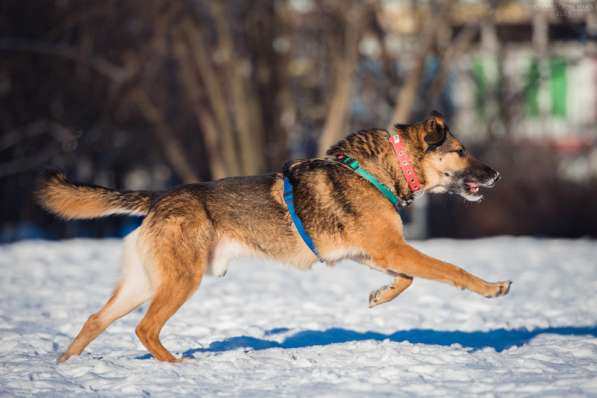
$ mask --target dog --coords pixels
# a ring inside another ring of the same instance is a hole
[[[167,321],[197,289],[204,275],[224,276],[230,259],[241,256],[262,256],[306,270],[319,260],[330,265],[341,259],[352,259],[394,277],[392,283],[371,293],[369,299],[370,308],[393,300],[412,284],[414,278],[423,278],[451,284],[487,297],[496,297],[509,293],[511,281],[488,282],[456,266],[425,255],[405,242],[401,217],[387,195],[398,198],[400,204],[407,205],[417,196],[411,186],[414,181],[421,192],[436,193],[454,193],[473,203],[482,199],[480,188],[492,188],[500,176],[498,172],[474,158],[451,132],[441,114],[434,112],[426,120],[408,125],[396,125],[393,131],[374,129],[353,133],[329,148],[326,158],[291,161],[284,166],[284,172],[258,176],[225,178],[220,180],[180,186],[163,192],[133,191],[120,192],[99,186],[71,183],[60,173],[49,173],[42,181],[37,191],[38,202],[47,210],[65,219],[88,219],[117,214],[145,215],[141,226],[124,238],[123,268],[122,275],[110,298],[100,311],[90,316],[68,348],[58,359],[59,363],[77,355],[113,322],[149,300],[150,304],[135,333],[148,351],[159,361],[179,362],[160,342],[160,331]],[[364,171],[389,192],[385,194],[371,182],[355,171]],[[286,200],[285,183],[291,184],[292,204]],[[303,235],[309,235],[310,245]]]

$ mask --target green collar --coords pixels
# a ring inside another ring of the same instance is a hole
[[[361,167],[359,162],[355,159],[348,156],[344,154],[339,154],[336,159],[339,162],[347,166],[369,182],[383,194],[392,204],[397,211],[401,203],[401,202],[395,194],[384,184],[371,174]]]

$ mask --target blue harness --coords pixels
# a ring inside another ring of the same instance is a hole
[[[296,212],[294,202],[293,187],[288,177],[285,175],[284,182],[284,191],[283,196],[292,220],[299,234],[304,242],[321,262],[323,262],[323,260],[319,254],[311,238],[306,231],[303,225],[301,220],[298,216]]]
[[[325,262],[324,261],[317,250],[311,238],[305,229],[299,216],[297,215],[294,202],[293,187],[287,175],[284,178],[284,189],[283,196],[292,220],[297,231],[304,242],[314,254],[320,262]],[[392,204],[397,211],[400,204],[399,200],[393,192],[389,188],[379,181],[372,175],[362,168],[357,160],[345,155],[338,156],[338,162],[347,166],[369,182],[381,192]]]

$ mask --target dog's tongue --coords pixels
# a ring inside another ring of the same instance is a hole
[[[476,182],[465,182],[466,185],[469,191],[473,193],[477,193],[479,190],[479,184]]]

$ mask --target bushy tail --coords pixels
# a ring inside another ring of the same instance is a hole
[[[61,173],[49,172],[40,181],[36,194],[38,202],[48,211],[66,219],[87,219],[103,217],[115,214],[147,215],[153,199],[157,197],[160,193],[143,191],[129,191],[121,192],[98,186],[73,183],[67,180]]]

